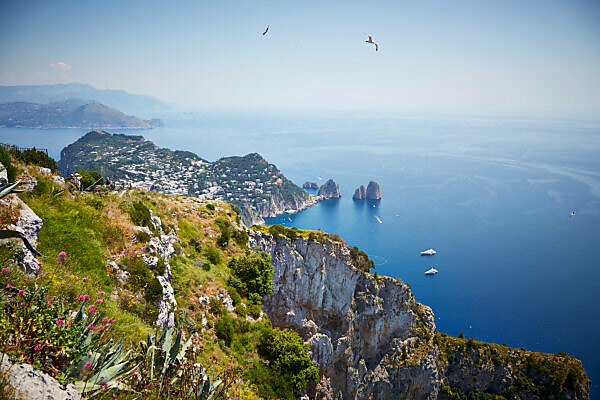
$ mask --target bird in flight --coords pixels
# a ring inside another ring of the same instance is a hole
[[[370,35],[368,35],[368,40],[364,41],[367,43],[372,44],[375,46],[376,51],[378,51],[378,44],[372,40],[372,36]]]
[[[575,216],[576,212],[577,211],[572,211],[570,214],[571,217]]]
[[[262,34],[263,36],[266,35],[269,29],[269,26],[267,26],[265,30]]]

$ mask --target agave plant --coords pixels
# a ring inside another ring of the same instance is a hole
[[[163,377],[169,369],[177,363],[181,364],[185,358],[187,350],[191,344],[191,337],[182,344],[182,329],[178,324],[176,327],[164,328],[149,334],[147,342],[142,341],[140,344],[141,348],[141,353],[145,356],[145,361],[150,373],[150,380],[154,379],[155,368],[160,368],[160,373]]]
[[[192,368],[192,381],[196,383],[196,387],[192,388],[190,394],[193,395],[196,400],[210,400],[214,398],[220,391],[218,390],[221,385],[224,382],[217,377],[215,380],[211,381],[205,369],[199,364],[195,364],[198,370],[196,373],[196,368]]]
[[[132,372],[138,365],[133,362],[131,350],[123,352],[123,338],[114,343],[112,338],[98,348],[94,348],[94,337],[98,334],[88,327],[82,333],[76,348],[85,351],[86,353],[73,362],[65,371],[67,377],[77,379],[75,386],[79,392],[90,397],[100,393],[100,389],[124,388],[122,378]],[[86,301],[84,299],[72,323],[78,323],[83,320]],[[101,320],[103,313],[99,312],[91,322],[94,327]]]
[[[0,186],[0,199],[12,193],[19,193],[25,191],[20,189],[14,189],[22,182],[19,180],[13,183],[8,183],[4,185]]]

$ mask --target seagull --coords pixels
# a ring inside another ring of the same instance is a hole
[[[370,35],[368,35],[368,40],[364,41],[367,43],[372,44],[375,46],[376,51],[378,51],[378,44],[372,40],[372,36]]]
[[[573,211],[570,213],[570,217],[571,217],[575,216],[576,212],[577,211]]]
[[[266,35],[269,29],[269,26],[267,26],[265,30],[262,34],[263,36]]]

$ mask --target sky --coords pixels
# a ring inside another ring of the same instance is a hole
[[[417,112],[517,114],[600,117],[600,1],[567,0],[439,1],[260,1],[127,1],[0,0],[0,85],[82,82],[103,89],[123,89],[133,93],[146,94],[185,107],[232,109],[368,110]],[[379,52],[364,41],[369,33],[380,46]],[[268,24],[269,33],[261,35]]]

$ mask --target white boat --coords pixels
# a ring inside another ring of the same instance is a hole
[[[421,250],[420,255],[425,256],[431,256],[436,254],[437,252],[433,249],[427,249],[429,250],[422,251]]]
[[[381,224],[384,222],[377,216],[375,216],[376,220]]]
[[[436,269],[432,267],[433,268],[431,268],[425,272],[425,275],[434,275],[438,273],[439,271]]]

